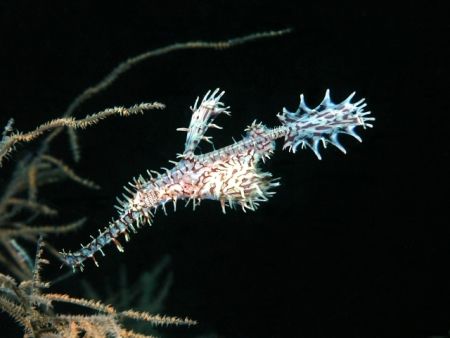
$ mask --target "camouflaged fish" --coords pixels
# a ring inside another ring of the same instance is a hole
[[[271,174],[258,167],[260,162],[270,158],[275,149],[275,140],[284,139],[283,148],[295,153],[298,149],[310,148],[320,160],[322,158],[319,149],[322,144],[325,149],[329,143],[344,153],[347,152],[338,140],[338,134],[349,134],[361,142],[361,138],[354,131],[356,127],[372,127],[371,121],[375,120],[365,108],[364,98],[353,103],[354,92],[341,103],[332,103],[328,89],[321,103],[312,110],[306,105],[303,95],[300,95],[300,105],[294,113],[284,108],[282,114],[276,114],[281,123],[278,127],[271,128],[255,121],[245,129],[246,133],[242,139],[228,146],[203,154],[197,152],[200,141],[212,142],[210,137],[204,135],[209,128],[223,129],[213,122],[221,114],[231,115],[229,109],[220,101],[225,92],[217,90],[208,92],[199,103],[199,97],[191,109],[193,114],[188,128],[178,128],[177,130],[187,132],[184,152],[177,155],[178,161],[171,161],[173,167],[160,172],[148,171],[148,177],[139,176],[129,183],[130,188],[124,187],[127,192],[116,207],[120,214],[95,236],[87,245],[82,245],[78,251],[61,253],[66,264],[73,268],[82,270],[84,261],[89,258],[98,266],[94,255],[99,252],[104,256],[103,247],[113,242],[121,253],[123,248],[118,238],[123,235],[127,242],[131,233],[135,233],[144,224],[151,225],[157,209],[162,209],[166,215],[166,203],[172,203],[175,212],[178,199],[186,201],[186,205],[191,202],[194,209],[204,199],[219,201],[223,212],[228,208],[240,207],[243,211],[256,209],[260,203],[268,200],[274,193],[273,189],[279,185],[278,179],[273,179]]]

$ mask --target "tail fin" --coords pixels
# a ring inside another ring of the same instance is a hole
[[[303,95],[300,95],[300,105],[296,112],[290,112],[285,108],[283,108],[283,114],[276,114],[282,124],[289,130],[285,135],[285,141],[283,149],[289,148],[289,151],[296,152],[298,146],[311,148],[317,157],[320,159],[319,146],[321,141],[325,148],[328,142],[330,143],[346,154],[345,148],[339,142],[337,136],[342,133],[351,135],[359,141],[362,142],[361,138],[356,134],[354,130],[357,126],[368,127],[372,127],[371,121],[376,119],[372,117],[368,117],[371,111],[364,111],[366,104],[363,99],[353,103],[351,101],[356,92],[354,92],[342,102],[337,104],[333,103],[330,98],[330,93],[328,89],[321,103],[314,109],[309,108],[305,103]]]

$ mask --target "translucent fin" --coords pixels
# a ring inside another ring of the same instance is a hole
[[[299,145],[303,148],[307,147],[311,148],[317,157],[321,159],[319,146],[321,140],[324,145],[331,143],[340,150],[345,153],[345,149],[338,141],[337,136],[342,133],[351,135],[359,141],[362,141],[360,137],[354,130],[356,127],[360,126],[364,128],[373,126],[368,122],[376,119],[369,116],[370,112],[363,111],[366,106],[363,98],[355,103],[351,102],[355,94],[355,91],[339,104],[332,103],[329,90],[327,90],[321,103],[313,109],[310,108],[306,105],[303,93],[300,97],[300,104],[296,112],[290,112],[285,108],[283,108],[283,113],[277,115],[283,126],[287,127],[288,131],[285,135],[285,141],[283,149],[287,148],[291,151],[295,153]]]
[[[224,107],[224,104],[220,100],[224,93],[224,91],[220,92],[218,87],[214,92],[208,91],[198,106],[199,97],[196,101],[194,105],[191,109],[193,113],[190,124],[188,128],[178,128],[177,131],[186,131],[187,135],[184,152],[182,156],[183,157],[189,156],[190,153],[192,156],[202,139],[212,144],[211,137],[204,136],[208,128],[214,128],[221,129],[221,127],[212,123],[217,116],[222,113],[230,116],[229,107]]]

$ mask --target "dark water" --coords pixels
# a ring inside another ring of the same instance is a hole
[[[119,266],[126,266],[131,288],[142,273],[151,269],[165,256],[171,257],[167,270],[173,274],[173,282],[162,312],[169,315],[188,316],[201,322],[198,328],[163,330],[165,336],[260,337],[365,337],[401,336],[416,337],[445,336],[450,328],[450,287],[447,269],[450,258],[450,231],[446,220],[448,181],[444,164],[449,156],[447,134],[448,99],[438,91],[448,87],[444,81],[448,54],[447,23],[438,17],[442,8],[405,8],[357,7],[251,1],[241,4],[231,2],[205,3],[198,1],[164,4],[145,2],[103,5],[87,1],[46,5],[18,1],[0,4],[1,125],[14,116],[17,128],[25,131],[60,114],[75,95],[97,81],[123,59],[169,43],[193,40],[219,40],[265,30],[293,28],[295,32],[279,38],[254,42],[225,51],[195,50],[177,52],[145,62],[126,73],[108,90],[87,102],[77,111],[79,117],[110,107],[157,100],[166,103],[167,109],[127,118],[112,118],[78,134],[83,158],[78,165],[71,160],[66,137],[60,137],[53,145],[53,155],[66,161],[79,174],[95,181],[104,189],[92,192],[69,182],[42,192],[47,202],[59,209],[63,221],[89,216],[86,226],[72,235],[48,237],[47,241],[59,248],[76,249],[116,214],[112,206],[126,181],[148,169],[158,170],[183,149],[185,134],[174,130],[188,125],[195,97],[219,86],[227,92],[222,100],[231,107],[232,116],[219,118],[223,131],[212,130],[216,148],[230,144],[232,135],[238,139],[255,118],[273,127],[277,124],[276,114],[285,106],[295,110],[301,92],[312,106],[319,103],[327,87],[337,102],[356,89],[358,97],[364,97],[377,120],[374,129],[360,132],[363,143],[342,135],[348,154],[344,156],[335,149],[324,150],[321,162],[308,150],[292,154],[277,148],[274,158],[263,167],[282,179],[276,195],[255,212],[230,211],[223,216],[219,203],[205,201],[195,212],[179,204],[176,214],[169,206],[168,217],[159,212],[152,229],[143,229],[125,245],[125,254],[120,254],[112,247],[106,249],[106,257],[99,258],[100,270],[90,263],[84,272],[55,285],[55,290],[81,296],[84,292],[79,283],[84,278],[101,293],[108,286],[118,293]],[[12,337],[20,335],[8,318],[2,314],[0,325]],[[54,261],[45,274],[50,280],[62,273]],[[19,157],[29,148],[20,146]]]

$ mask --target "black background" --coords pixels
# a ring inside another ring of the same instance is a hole
[[[439,5],[405,6],[401,8],[361,5],[248,1],[242,3],[203,1],[168,2],[138,1],[117,4],[86,1],[45,3],[17,1],[0,3],[0,126],[13,116],[18,129],[26,131],[47,120],[60,116],[69,102],[86,87],[95,83],[123,59],[169,43],[193,40],[220,40],[261,31],[292,28],[294,33],[275,39],[257,41],[225,51],[195,50],[177,52],[142,63],[121,77],[110,89],[85,103],[76,113],[80,117],[109,107],[156,100],[166,103],[167,109],[128,118],[112,118],[79,134],[83,158],[77,165],[72,161],[65,136],[54,143],[53,154],[69,163],[80,175],[95,180],[104,189],[92,192],[68,182],[40,194],[47,203],[60,207],[61,221],[90,217],[86,226],[74,234],[47,238],[57,248],[75,249],[114,215],[115,196],[122,194],[122,185],[147,169],[157,170],[182,151],[185,134],[174,131],[178,127],[187,126],[195,97],[219,86],[227,92],[223,100],[232,107],[232,117],[219,119],[224,131],[213,131],[216,147],[227,145],[233,136],[238,138],[255,118],[271,126],[278,124],[275,115],[284,106],[295,110],[301,91],[311,105],[319,103],[327,87],[337,102],[356,89],[358,97],[364,97],[377,120],[374,129],[360,132],[363,144],[343,135],[347,156],[334,149],[322,150],[323,160],[319,162],[311,151],[283,152],[279,143],[275,157],[264,167],[282,180],[276,195],[256,212],[231,211],[223,216],[218,203],[205,201],[196,211],[182,208],[166,217],[159,214],[152,229],[144,229],[127,244],[123,255],[108,247],[106,257],[100,259],[101,269],[90,264],[84,273],[55,286],[58,291],[80,296],[79,281],[83,277],[100,289],[117,279],[117,267],[121,262],[127,265],[131,281],[153,266],[164,255],[169,254],[175,281],[166,305],[165,314],[192,317],[201,323],[197,329],[166,331],[170,335],[191,337],[210,332],[222,337],[368,337],[401,336],[416,337],[447,336],[450,325],[450,280],[448,273],[450,258],[450,230],[448,224],[448,106],[448,21]],[[0,324],[7,337],[20,336],[12,321],[2,314]],[[0,184],[4,185],[15,162],[15,157],[4,166]],[[55,261],[45,273],[50,280],[59,272]],[[18,150],[32,150],[34,145],[23,145]]]

